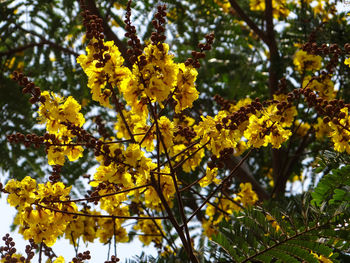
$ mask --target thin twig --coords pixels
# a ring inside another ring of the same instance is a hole
[[[16,28],[24,32],[35,36],[39,38],[40,39],[42,44],[44,45],[44,44],[48,45],[53,48],[64,52],[76,56],[74,57],[78,57],[80,54],[68,48],[61,46],[58,44],[52,41],[47,39],[41,35],[33,31],[28,30],[21,27],[22,26],[15,25],[15,29]]]
[[[225,183],[229,181],[240,166],[248,157],[252,151],[252,149],[249,150],[249,151],[240,161],[234,168],[230,173],[208,196],[205,200],[192,214],[189,218],[188,217],[187,223],[191,221],[192,219],[207,202],[213,197],[216,192],[222,188]]]
[[[97,199],[102,199],[100,198],[111,196],[120,194],[146,187],[150,186],[152,184],[147,184],[145,185],[139,186],[128,189],[122,190],[114,193],[110,193],[93,197],[85,198],[70,200],[56,200],[48,201],[44,200],[41,202],[46,203],[69,203],[74,202],[93,201]]]
[[[50,207],[44,206],[40,204],[35,204],[39,207],[63,214],[67,214],[75,216],[82,216],[98,218],[102,218],[111,219],[115,218],[122,219],[128,219],[143,220],[162,219],[169,219],[169,217],[158,216],[150,218],[146,217],[128,216],[120,216],[102,215],[97,215],[80,213],[65,211]]]
[[[150,98],[149,100],[149,104],[153,119],[156,125],[156,130],[159,136],[160,141],[162,144],[168,163],[171,173],[175,189],[179,207],[180,213],[182,218],[186,236],[187,238],[187,247],[189,255],[189,256],[194,262],[198,261],[195,256],[194,256],[192,247],[191,240],[188,228],[186,216],[184,212],[184,208],[183,203],[181,198],[181,194],[178,187],[176,175],[175,174],[176,172],[173,167],[171,163],[171,160],[167,151],[167,149],[161,132],[158,124],[158,120],[151,103]]]

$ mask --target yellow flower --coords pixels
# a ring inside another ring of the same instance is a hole
[[[310,124],[306,123],[300,123],[299,119],[298,121],[297,119],[294,123],[296,132],[297,135],[301,137],[304,137],[307,133],[311,127]]]
[[[173,180],[169,173],[170,173],[170,171],[169,167],[166,167],[160,171],[163,173],[159,175],[159,179],[160,189],[162,189],[163,194],[166,200],[169,204],[171,206],[172,206],[171,201],[173,198],[175,194],[175,188]],[[157,209],[157,211],[160,207],[161,201],[156,191],[153,187],[148,187],[148,188],[145,192],[144,197],[145,195],[145,200],[146,206]],[[156,177],[157,181],[158,179],[158,174]]]
[[[349,66],[350,68],[350,58],[346,58],[348,59],[345,59],[344,64]]]
[[[283,18],[288,16],[290,12],[288,8],[287,10],[286,4],[287,6],[286,0],[272,0],[273,14],[274,18],[279,19],[277,18],[281,17]],[[265,11],[265,0],[250,0],[250,9],[253,11]]]
[[[204,231],[204,234],[211,240],[213,235],[217,234],[218,232],[217,228],[214,225],[212,221],[208,220],[203,220],[202,223],[202,227]]]
[[[237,144],[241,139],[242,135],[239,130],[232,131],[229,129],[223,127],[222,123],[223,118],[227,117],[227,111],[220,111],[214,118],[207,116],[208,117],[201,116],[202,120],[199,124],[194,126],[194,130],[201,139],[201,145],[211,142],[206,147],[215,155],[220,157],[220,151],[226,148],[235,148]]]
[[[187,67],[182,63],[178,65],[177,84],[174,93],[173,97],[177,103],[175,107],[175,111],[177,114],[188,107],[192,107],[192,103],[197,99],[198,99],[199,93],[196,89],[194,83],[198,74],[197,70],[192,67]]]
[[[188,173],[195,170],[200,164],[202,159],[204,156],[204,148],[203,148],[199,150],[197,149],[201,146],[196,145],[185,151],[186,148],[185,144],[180,144],[176,145],[172,145],[174,146],[170,148],[171,152],[170,155],[173,156],[177,155],[176,160],[178,162],[180,162],[196,151],[198,151],[197,152],[185,161],[182,165],[182,170]],[[179,154],[181,151],[184,151],[183,153]]]
[[[112,86],[117,86],[120,92],[127,84],[131,76],[131,73],[129,69],[123,66],[124,60],[119,51],[117,47],[115,46],[113,41],[104,42],[104,45],[109,49],[102,53],[104,57],[109,56],[110,58],[102,67],[96,66],[99,61],[94,59],[94,55],[99,51],[94,47],[94,43],[98,43],[96,39],[93,39],[86,48],[87,55],[80,55],[77,59],[77,61],[81,66],[88,77],[88,86],[91,90],[92,95],[92,99],[99,102],[103,106],[107,107],[111,107],[109,100],[111,93],[109,89],[105,89],[107,82],[107,77]]]
[[[123,165],[111,164],[113,165],[106,166],[102,165],[98,167],[94,176],[93,187],[98,181],[98,183],[103,182],[107,182],[111,183],[116,184],[125,188],[128,188],[133,186],[131,175],[128,171],[127,173],[127,168]]]
[[[81,106],[73,97],[69,96],[65,101],[61,107],[59,108],[60,120],[64,121],[68,121],[77,126],[81,127],[85,122],[85,118],[84,118],[82,113],[78,112],[81,110]]]
[[[325,137],[329,136],[329,135],[332,130],[328,124],[324,123],[323,119],[319,117],[317,119],[317,124],[314,124],[313,127],[315,131],[316,139],[320,140],[321,139]]]
[[[224,13],[228,13],[231,7],[231,5],[228,0],[214,0],[215,3],[220,7],[221,7]]]
[[[244,207],[249,206],[254,204],[258,201],[258,197],[256,193],[252,190],[252,186],[251,183],[241,183],[240,186],[241,190],[238,194]]]
[[[157,45],[153,45],[151,44],[145,47],[144,52],[146,59],[147,63],[140,72],[142,75],[145,87],[144,88],[145,94],[152,100],[160,102],[164,101],[168,96],[176,83],[176,78],[178,69],[176,64],[173,61],[173,56],[169,54],[169,46],[163,42],[161,51]],[[133,74],[137,76],[141,76],[137,74]]]
[[[163,228],[161,224],[161,219],[149,220],[145,219],[147,220],[138,220],[138,222],[134,227],[135,230],[140,230],[145,235],[139,235],[139,240],[146,246],[153,242],[158,245],[162,243],[162,234],[164,235],[165,234],[163,230]]]
[[[112,219],[106,219],[102,218],[98,220],[98,225],[100,226],[97,231],[97,238],[98,236],[101,243],[107,243],[114,235],[115,237],[117,242],[119,242],[124,243],[129,241],[129,237],[128,236],[125,228],[121,226],[121,222],[119,219],[115,219],[114,225]]]
[[[273,228],[275,228],[275,231],[278,232],[281,230],[281,229],[278,223],[277,222],[271,215],[267,214],[266,217],[267,220],[269,221]]]
[[[322,59],[321,56],[308,54],[308,53],[302,50],[298,50],[295,54],[294,57],[293,62],[295,66],[297,71],[302,72],[307,71],[311,71],[313,72],[319,70],[321,67],[321,63]]]
[[[249,119],[249,124],[247,128],[244,132],[244,136],[247,140],[248,142],[247,143],[248,147],[252,146],[256,148],[260,148],[262,146],[267,146],[268,142],[268,139],[266,135],[267,127],[271,126],[272,125],[271,121],[270,121],[265,118],[259,118],[255,115],[251,115]]]
[[[56,139],[54,143],[51,139],[46,141],[50,143],[61,144],[70,143],[76,135],[73,135],[67,127],[67,123],[80,127],[85,123],[85,118],[81,112],[80,114],[81,106],[74,98],[70,96],[66,99],[56,94],[45,91],[40,94],[46,99],[40,106],[38,111],[40,123],[45,124],[47,132],[51,134],[55,134]],[[53,145],[48,147],[48,163],[51,165],[64,165],[66,155],[70,161],[74,161],[81,157],[82,157],[83,148],[80,146],[72,146],[68,147],[64,146],[57,146]]]
[[[84,148],[80,146],[67,146],[64,152],[64,154],[68,157],[69,161],[74,161],[78,159],[83,156],[83,154]]]
[[[158,121],[158,124],[161,135],[163,139],[164,144],[167,149],[169,151],[170,146],[172,146],[174,142],[173,141],[174,137],[173,135],[174,129],[174,125],[167,117],[163,116],[162,115]],[[160,151],[163,152],[164,150],[163,145],[161,142],[160,144]]]
[[[21,209],[35,202],[37,195],[36,197],[35,191],[37,186],[35,180],[28,176],[27,176],[20,182],[14,179],[9,180],[5,187],[5,189],[9,194],[8,198],[7,200],[10,205],[16,207],[18,206],[18,209]]]
[[[58,165],[63,166],[65,162],[65,157],[63,147],[57,146],[50,146],[48,150],[48,155],[47,153],[48,159],[48,164],[51,165]]]
[[[63,256],[60,256],[56,258],[53,262],[54,263],[65,263],[65,258],[64,260]]]
[[[69,240],[71,244],[76,244],[78,238],[82,237],[84,242],[93,242],[96,237],[97,223],[97,218],[95,217],[82,216],[74,219],[67,226],[65,230],[65,238]],[[81,212],[86,213],[87,213],[91,215],[98,215],[101,213],[96,211],[92,211],[88,209],[85,209]]]
[[[206,175],[199,183],[201,187],[205,187],[212,183],[218,184],[222,181],[216,178],[217,174],[218,168],[216,168],[210,169],[208,166],[206,170]]]
[[[314,91],[316,91],[319,96],[320,97],[325,99],[330,100],[335,98],[337,93],[335,89],[334,88],[334,84],[329,75],[327,75],[321,82],[316,79],[312,79],[311,76],[306,76],[303,81],[303,87],[307,87]]]
[[[350,120],[349,116],[348,109],[349,108],[345,107],[340,110],[340,112],[345,114],[345,117],[339,120],[340,125],[337,125],[332,122],[328,123],[332,130],[332,131],[329,136],[330,136],[332,141],[334,144],[334,149],[339,152],[343,152],[346,151],[349,155],[350,153],[350,143],[349,145],[350,137],[350,132],[346,129],[342,128],[345,127],[350,127]]]
[[[139,145],[137,144],[130,144],[126,150],[124,154],[125,158],[125,163],[130,165],[133,167],[135,167],[137,163],[141,158],[143,156],[143,152],[141,150]]]
[[[315,258],[319,260],[320,263],[332,263],[333,261],[328,258],[329,257],[330,257],[334,254],[332,253],[327,257],[323,256],[324,255],[318,255],[312,251],[309,253],[315,257]]]

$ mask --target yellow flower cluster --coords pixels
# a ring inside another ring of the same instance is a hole
[[[255,204],[258,200],[258,197],[256,193],[252,190],[252,186],[251,183],[241,183],[240,185],[241,191],[236,195],[240,198],[238,200],[242,203],[244,207],[250,206]]]
[[[285,110],[282,114],[278,114],[277,104],[273,103],[265,110],[261,111],[261,114],[254,115],[252,114],[249,118],[249,123],[247,128],[244,132],[244,136],[247,140],[247,146],[257,148],[271,144],[273,148],[280,148],[283,142],[285,142],[292,135],[291,131],[286,129],[292,125],[294,117],[298,114],[297,113],[295,106],[290,107]]]
[[[61,181],[52,185],[49,181],[45,184],[36,184],[35,180],[29,177],[25,177],[21,182],[13,179],[9,181],[5,187],[5,189],[9,194],[8,199],[8,203],[12,206],[16,207],[17,213],[15,223],[21,226],[19,231],[26,240],[33,238],[35,243],[45,242],[46,245],[51,246],[55,243],[57,237],[63,234],[68,224],[74,217],[68,212],[76,212],[77,210],[75,203],[68,202],[71,187],[65,187]],[[57,214],[56,210],[63,211]]]
[[[273,16],[277,19],[281,17],[282,18],[284,18],[288,16],[290,12],[288,8],[287,7],[287,1],[285,0],[272,0]],[[265,0],[250,0],[250,9],[253,11],[265,11]]]
[[[344,116],[340,119],[339,123],[340,125],[330,122],[328,123],[330,127],[332,130],[329,135],[331,139],[334,144],[334,150],[339,151],[337,152],[342,152],[346,151],[349,155],[350,153],[350,147],[349,143],[350,139],[350,121],[348,109],[349,108],[345,107],[340,110],[343,114]]]
[[[124,60],[118,48],[115,46],[113,41],[108,41],[103,44],[107,47],[107,50],[102,53],[104,58],[108,57],[109,58],[106,63],[101,66],[101,62],[93,56],[97,54],[98,50],[97,40],[93,39],[86,48],[87,55],[80,55],[77,59],[77,61],[81,66],[88,77],[88,86],[91,90],[92,95],[92,99],[98,102],[103,106],[107,107],[111,107],[109,100],[111,93],[110,89],[106,87],[108,81],[111,85],[116,86],[121,90],[125,89],[131,74],[129,69],[123,66]]]
[[[171,201],[174,197],[176,191],[172,177],[170,175],[170,170],[167,166],[165,168],[161,170],[161,174],[155,176],[157,179],[157,184],[159,184],[161,189],[163,193],[163,195],[168,204],[172,207],[172,203]],[[145,192],[145,202],[146,206],[154,209],[159,210],[162,208],[161,203],[161,201],[156,191],[153,187],[149,187]]]
[[[317,123],[313,125],[313,127],[315,131],[316,139],[319,140],[329,136],[329,135],[332,130],[328,124],[324,123],[323,119],[319,117],[317,119]]]
[[[83,216],[82,217],[78,217],[69,222],[65,230],[65,238],[69,240],[71,244],[77,245],[77,241],[81,236],[85,243],[88,242],[93,242],[96,237],[96,232],[98,228],[97,222],[97,218],[95,217]],[[89,210],[91,209],[85,209],[80,212],[92,215],[99,215],[100,213],[101,212],[93,211]]]
[[[318,96],[324,99],[330,100],[335,98],[337,93],[335,89],[334,88],[334,84],[330,77],[330,76],[327,75],[322,81],[320,81],[316,79],[312,79],[311,76],[306,76],[303,81],[303,88],[307,87],[316,92],[317,92]]]
[[[66,145],[71,143],[75,137],[65,124],[69,123],[74,125],[80,127],[85,123],[85,118],[81,112],[80,114],[81,106],[73,97],[63,98],[56,94],[45,91],[40,94],[46,99],[40,106],[38,111],[40,123],[46,125],[47,132],[54,135],[55,139],[49,139],[48,142],[56,145],[51,145],[48,149],[48,163],[51,165],[64,165],[66,155],[70,161],[74,161],[81,157],[84,149],[80,146],[57,146],[58,143]]]
[[[350,58],[346,58],[344,62],[344,64],[349,66],[350,68]]]
[[[162,234],[164,235],[165,234],[162,228],[161,220],[160,219],[156,219],[154,220],[139,220],[137,224],[134,227],[135,230],[140,230],[143,234],[144,235],[139,235],[139,240],[145,245],[149,245],[152,241],[156,244],[161,244],[163,237],[162,239]]]
[[[228,13],[230,11],[231,5],[228,0],[214,0],[215,3],[221,8],[222,8],[222,9],[224,13]]]
[[[241,139],[242,135],[239,129],[237,129],[234,131],[223,127],[220,129],[216,128],[221,124],[223,119],[228,115],[226,111],[220,111],[214,118],[210,116],[205,117],[201,116],[202,120],[199,124],[194,126],[194,130],[201,139],[201,145],[208,143],[207,147],[215,156],[220,156],[220,152],[226,148],[235,148],[237,144]]]
[[[322,60],[321,56],[309,54],[305,51],[301,50],[299,50],[295,53],[294,57],[293,62],[296,68],[296,70],[300,72],[311,71],[313,72],[318,70],[321,68],[321,64]]]
[[[77,60],[88,77],[88,85],[91,90],[93,100],[100,102],[101,105],[110,107],[109,99],[111,94],[110,88],[117,86],[124,97],[128,105],[130,105],[133,111],[141,116],[146,116],[148,112],[146,105],[149,99],[160,103],[169,97],[171,91],[178,104],[175,109],[177,113],[188,107],[191,107],[194,100],[198,99],[198,92],[194,85],[198,72],[190,66],[186,67],[183,63],[179,64],[174,63],[173,59],[173,55],[169,54],[169,46],[163,43],[161,49],[156,45],[151,44],[145,47],[142,56],[145,57],[146,64],[141,67],[136,63],[133,67],[132,72],[127,68],[122,65],[124,61],[118,49],[111,40],[103,44],[109,48],[102,54],[111,58],[102,66],[100,62],[93,57],[98,51],[95,47],[96,40],[92,40],[86,49],[88,55],[80,55]],[[107,81],[113,86],[106,89]]]
[[[199,183],[201,187],[205,187],[211,184],[212,183],[218,184],[222,181],[216,178],[218,172],[218,168],[216,168],[210,169],[208,166],[206,170],[206,175]]]
[[[295,132],[298,136],[302,137],[306,136],[307,132],[309,131],[311,127],[310,124],[302,122],[301,122],[298,120],[297,119],[294,123],[294,127],[295,127],[293,132]]]
[[[271,226],[275,229],[276,232],[279,232],[281,229],[280,225],[277,222],[271,215],[267,214],[266,217],[266,219],[270,222]]]
[[[185,109],[189,107],[191,108],[194,101],[198,99],[199,93],[196,89],[194,85],[195,81],[197,77],[198,73],[196,69],[192,67],[187,67],[181,62],[178,66],[178,70],[176,88],[173,97],[177,103],[175,107],[175,112],[178,113]]]
[[[103,243],[107,243],[111,238],[115,236],[116,240],[116,242],[124,243],[129,241],[129,237],[127,233],[125,228],[121,226],[122,220],[116,218],[114,224],[112,219],[110,219],[100,218],[98,221],[98,225],[99,227],[96,233],[97,237],[99,237],[100,242]]]
[[[186,67],[183,63],[177,64],[173,62],[173,55],[169,55],[169,46],[163,42],[161,50],[158,46],[150,44],[144,48],[143,56],[145,57],[146,65],[140,68],[137,64],[134,65],[132,73],[127,85],[121,90],[128,105],[130,105],[133,111],[139,115],[143,115],[148,112],[145,106],[149,99],[160,103],[167,99],[171,92],[174,99],[177,103],[175,110],[177,113],[189,107],[192,107],[192,103],[198,98],[198,92],[195,87],[195,82],[198,72],[190,66]]]
[[[187,159],[182,165],[182,170],[188,173],[195,170],[200,164],[205,154],[204,148],[200,148],[200,146],[196,145],[188,149],[186,155],[181,155],[180,153],[188,148],[185,144],[182,143],[174,145],[170,150],[171,150],[171,156],[177,156],[176,159],[177,162],[181,162],[186,156],[190,156],[191,154],[191,158]]]

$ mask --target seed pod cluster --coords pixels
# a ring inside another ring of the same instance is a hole
[[[135,26],[132,25],[131,20],[131,0],[129,0],[127,5],[126,12],[125,20],[124,21],[126,25],[125,28],[126,31],[125,36],[129,39],[127,43],[130,47],[127,51],[127,53],[129,57],[129,61],[132,66],[137,60],[138,62],[138,57],[143,54],[142,53],[142,47],[141,42],[137,35],[136,34],[136,30]],[[140,69],[147,64],[145,56],[140,56],[138,65]]]
[[[39,87],[37,86],[35,86],[34,82],[29,81],[29,79],[22,73],[20,73],[16,71],[14,71],[12,77],[12,79],[16,81],[19,85],[23,87],[22,92],[24,94],[30,94],[32,95],[29,100],[30,104],[34,104],[38,102],[44,103],[45,102],[45,98],[42,96],[41,95],[41,91]]]
[[[233,103],[233,102],[224,98],[218,94],[215,94],[213,98],[217,104],[221,107],[221,110],[226,110],[227,112],[230,108],[230,107]]]
[[[103,20],[96,15],[91,14],[91,13],[88,9],[88,7],[83,0],[81,0],[80,3],[81,9],[83,10],[81,14],[83,18],[83,24],[86,29],[86,39],[95,39],[96,41],[89,42],[91,43],[97,52],[94,55],[94,59],[100,61],[96,65],[97,68],[104,66],[111,57],[108,53],[104,55],[102,54],[106,51],[108,51],[108,47],[104,45],[104,35]]]
[[[165,25],[166,21],[165,16],[166,18],[166,5],[159,5],[157,11],[156,15],[155,13],[155,18],[156,19],[152,20],[152,24],[156,31],[154,32],[152,32],[151,39],[153,45],[157,45],[158,49],[162,51],[163,50],[163,46],[164,45],[160,44],[166,40],[166,36],[164,35],[165,29]]]
[[[53,183],[59,182],[60,180],[60,175],[62,166],[58,165],[54,165],[53,167],[52,165],[53,170],[51,175],[49,176],[49,180]]]
[[[178,131],[174,132],[174,136],[180,135],[183,136],[189,143],[195,136],[196,138],[196,133],[192,127],[188,127],[188,126],[183,127],[182,125],[178,125],[177,128],[177,130]]]
[[[82,253],[78,253],[78,255],[72,259],[72,262],[75,263],[80,263],[85,261],[86,260],[90,260],[91,258],[90,251],[88,250]]]
[[[98,115],[97,117],[96,115],[95,122],[97,126],[97,129],[100,135],[104,138],[108,138],[110,137],[106,128],[103,122],[102,121],[101,116]]]
[[[26,246],[25,252],[27,256],[27,257],[23,256],[19,257],[15,256],[15,254],[17,250],[15,247],[16,243],[14,242],[12,237],[8,233],[1,239],[5,242],[5,246],[0,246],[1,259],[6,263],[27,262],[31,262],[31,261],[34,257],[35,253],[33,251],[38,249],[38,245],[34,243],[33,239],[29,239],[30,245]]]
[[[310,54],[324,56],[328,55],[331,59],[330,60],[325,67],[328,74],[333,74],[334,70],[338,64],[339,60],[339,58],[343,53],[341,49],[338,45],[339,44],[325,44],[325,43],[320,46],[315,42],[308,42],[303,45],[302,49],[308,53]],[[325,74],[327,73],[322,73]]]
[[[200,68],[199,58],[200,59],[205,58],[206,55],[205,55],[204,51],[208,51],[211,50],[215,35],[213,34],[215,33],[205,34],[206,43],[202,43],[198,44],[198,47],[200,51],[192,51],[191,55],[193,56],[185,61],[185,65],[188,66],[192,66],[195,68]]]
[[[21,133],[17,133],[15,134],[7,135],[7,140],[11,143],[22,143],[26,146],[24,147],[29,147],[33,144],[35,148],[39,148],[41,144],[45,143],[44,142],[44,138],[43,136],[39,136],[35,134],[29,134],[25,135]]]
[[[118,262],[121,260],[119,258],[113,255],[112,255],[110,260],[103,262],[106,263],[113,263]]]

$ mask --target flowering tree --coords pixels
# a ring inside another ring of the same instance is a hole
[[[25,239],[30,242],[25,255],[16,254],[15,244],[9,235],[4,236],[5,245],[0,249],[4,262],[30,262],[36,248],[41,262],[44,253],[50,262],[64,262],[64,255],[56,255],[50,248],[60,236],[68,239],[78,252],[72,262],[84,262],[90,260],[90,251],[79,253],[79,241],[113,244],[130,241],[130,235],[136,233],[145,246],[152,244],[160,251],[158,259],[139,258],[140,262],[149,260],[169,262],[181,259],[192,262],[206,261],[261,262],[329,262],[346,260],[349,244],[349,153],[350,123],[347,100],[348,72],[350,45],[340,38],[334,44],[320,32],[343,26],[348,30],[344,13],[329,12],[334,4],[320,1],[309,6],[309,1],[250,1],[249,6],[234,0],[226,1],[185,2],[169,1],[169,6],[159,5],[145,34],[148,38],[142,42],[132,21],[132,1],[114,7],[125,7],[126,13],[124,22],[108,11],[104,19],[94,1],[80,1],[84,30],[83,42],[87,50],[79,53],[37,34],[40,41],[13,49],[5,45],[1,54],[7,71],[17,68],[10,76],[19,85],[35,111],[39,125],[36,133],[7,133],[8,145],[21,144],[30,149],[35,148],[45,153],[51,176],[17,176],[0,188],[17,212],[14,222]],[[81,104],[73,95],[45,90],[34,83],[19,61],[19,53],[35,46],[47,46],[51,49],[77,56],[76,61],[86,76],[86,87],[80,82]],[[213,19],[215,35],[207,30],[201,42],[197,33],[189,37],[181,31],[181,24],[197,23],[201,26]],[[231,68],[233,62],[227,60],[233,51],[222,47],[230,43],[228,35],[239,32],[236,47],[242,48],[243,57],[237,56],[241,68]],[[70,164],[97,164],[93,176],[79,174],[73,178],[64,176],[73,169],[63,170]],[[71,191],[79,178],[90,184],[81,197],[74,196]],[[172,23],[168,26],[178,28],[183,42],[173,36],[167,39],[175,45],[167,44],[166,29],[167,17]],[[109,26],[114,22],[125,27],[125,43],[116,37]],[[12,27],[28,34],[36,34],[9,20],[4,26],[11,42]],[[303,22],[305,36],[287,34],[299,30],[296,20],[310,18],[310,23]],[[243,81],[233,86],[229,97],[224,99],[225,91],[233,82],[232,75]],[[296,192],[286,192],[288,180],[291,186],[308,182]],[[148,12],[152,3],[145,1],[135,10]],[[8,17],[16,16],[18,5],[5,10]],[[191,55],[182,53],[189,49],[186,39],[196,43]],[[187,5],[193,12],[188,19],[181,19],[187,13],[180,11]],[[275,29],[283,22],[294,22],[284,26],[280,38]],[[214,96],[215,105],[207,95],[220,89],[222,93]],[[106,262],[118,262],[116,251]],[[248,80],[244,80],[242,69],[250,70]],[[247,90],[234,90],[244,83],[250,86]],[[229,16],[233,26],[223,28]],[[227,63],[231,66],[217,69],[218,65]],[[125,227],[132,222],[132,233]],[[47,15],[56,13],[47,8]],[[88,95],[93,100],[88,107]],[[15,148],[8,147],[8,152],[14,152]],[[202,230],[200,236],[193,229]],[[282,42],[293,38],[295,42]]]

